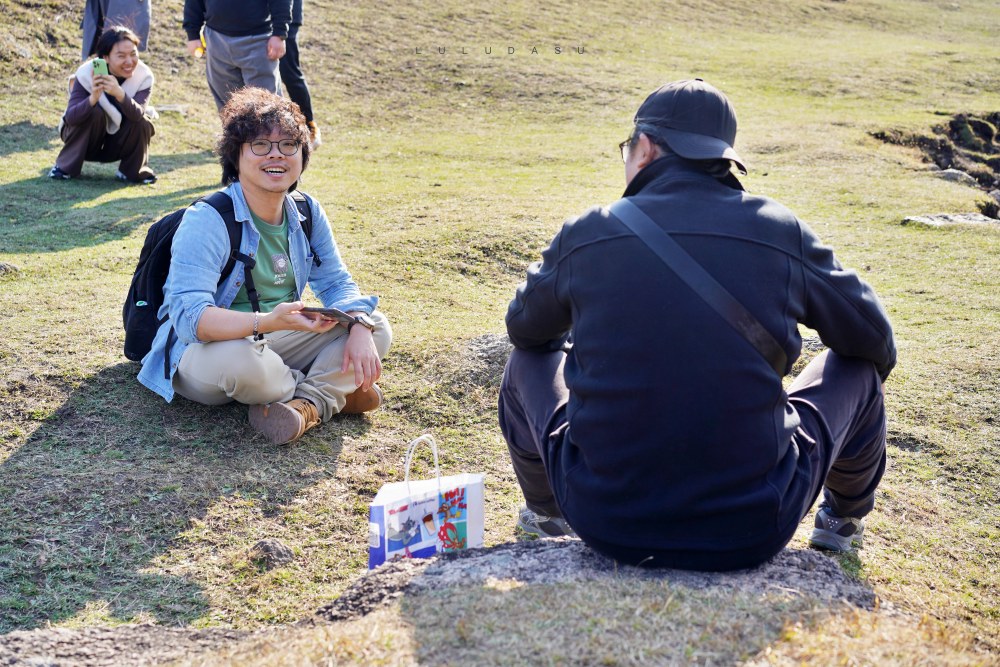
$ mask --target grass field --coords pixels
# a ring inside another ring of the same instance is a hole
[[[301,55],[325,139],[302,182],[324,204],[345,258],[362,289],[378,294],[397,334],[382,381],[388,406],[371,416],[338,419],[288,448],[269,447],[247,427],[244,407],[204,408],[180,399],[168,406],[133,380],[137,368],[121,356],[120,306],[148,223],[215,187],[220,171],[210,151],[219,126],[200,64],[184,57],[181,0],[157,0],[148,62],[158,76],[153,104],[180,107],[162,114],[151,151],[160,180],[154,187],[124,187],[111,178],[116,166],[87,164],[80,180],[55,183],[44,177],[61,146],[55,131],[65,103],[65,78],[77,64],[79,8],[63,0],[0,0],[0,74],[0,263],[15,267],[0,278],[0,630],[141,623],[259,628],[298,620],[340,594],[367,565],[367,504],[382,483],[399,479],[406,442],[427,430],[441,443],[443,470],[487,472],[487,545],[510,541],[520,498],[495,419],[496,378],[469,380],[470,342],[503,331],[503,314],[520,278],[566,217],[617,198],[625,184],[617,148],[643,95],[668,80],[700,75],[729,94],[741,119],[737,148],[751,167],[746,186],[789,205],[878,290],[896,327],[900,363],[888,383],[890,463],[861,555],[842,562],[906,619],[839,615],[811,623],[798,611],[758,659],[872,664],[995,663],[1000,655],[1000,455],[1000,227],[931,228],[900,225],[907,214],[976,211],[984,192],[934,177],[916,149],[884,144],[870,135],[887,129],[926,134],[958,111],[985,114],[1000,110],[1000,7],[992,0],[784,0],[768,3],[688,0],[640,10],[619,0],[587,3],[396,2],[390,7],[363,7],[325,0],[307,3]],[[328,650],[343,662],[433,660],[395,608],[318,638],[288,637],[311,660]],[[524,603],[544,607],[565,596],[571,614],[628,613],[612,590],[539,590]],[[289,566],[263,572],[250,560],[248,549],[264,536],[283,540],[297,556]],[[615,647],[620,627],[595,638]],[[707,598],[695,610],[721,604]]]

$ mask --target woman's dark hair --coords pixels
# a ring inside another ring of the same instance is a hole
[[[133,30],[121,25],[116,25],[104,30],[96,43],[95,50],[96,57],[105,58],[109,55],[116,44],[121,41],[126,40],[130,41],[138,47],[140,43],[140,39]]]
[[[239,180],[239,162],[242,145],[261,137],[267,137],[273,130],[277,130],[299,143],[299,149],[302,153],[302,167],[304,172],[309,162],[311,149],[309,141],[310,136],[306,121],[298,105],[285,98],[256,87],[245,87],[234,92],[220,113],[223,129],[216,145],[216,151],[222,167],[222,185],[228,185]],[[298,184],[297,180],[289,190],[295,190]]]

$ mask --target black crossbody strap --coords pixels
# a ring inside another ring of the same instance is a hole
[[[612,204],[608,210],[641,240],[682,280],[752,345],[768,362],[779,377],[783,377],[787,363],[787,356],[779,344],[757,319],[724,287],[662,229],[633,203],[624,197]]]

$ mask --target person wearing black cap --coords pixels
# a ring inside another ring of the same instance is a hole
[[[622,200],[609,209],[594,208],[566,222],[516,293],[505,318],[513,348],[501,385],[498,416],[525,500],[517,524],[522,531],[541,536],[577,535],[596,550],[627,564],[706,570],[729,570],[757,566],[782,550],[822,492],[811,544],[840,551],[858,544],[885,466],[886,421],[882,385],[896,362],[891,323],[872,288],[840,263],[807,226],[776,201],[747,193],[732,170],[747,171],[734,146],[738,122],[731,103],[720,91],[700,79],[672,82],[654,91],[639,107],[630,137],[620,145],[627,184]],[[828,349],[806,366],[786,392],[781,381],[801,352],[800,323],[816,331]],[[666,262],[655,248],[664,240],[679,247],[682,260]],[[626,219],[644,218],[651,225],[640,238]]]

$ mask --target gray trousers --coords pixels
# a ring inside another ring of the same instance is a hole
[[[839,516],[863,517],[873,509],[875,490],[885,470],[885,436],[886,420],[881,386],[873,364],[826,351],[809,363],[788,390],[789,400],[799,415],[802,423],[794,436],[800,455],[809,458],[809,484],[799,486],[805,493],[801,500],[801,517],[807,515],[822,488],[825,503]],[[500,426],[507,442],[516,475],[528,507],[539,514],[558,517],[562,515],[553,494],[546,462],[550,460],[549,443],[560,440],[567,426],[566,407],[570,393],[563,380],[564,352],[534,353],[515,349],[510,356],[501,385],[499,401]]]
[[[208,84],[219,111],[224,106],[232,92],[242,87],[253,86],[281,95],[279,72],[279,61],[267,58],[267,45],[270,35],[228,36],[217,32],[205,25],[204,34],[206,45],[206,75]]]
[[[357,390],[352,367],[342,373],[341,366],[348,335],[345,327],[339,325],[324,333],[283,331],[266,334],[262,341],[254,341],[252,337],[190,345],[185,350],[172,381],[175,391],[186,398],[207,405],[218,405],[234,401],[250,405],[257,405],[288,401],[294,398],[306,398],[316,406],[323,421],[327,421],[344,407],[347,395]],[[373,337],[380,360],[384,357],[391,345],[392,333],[387,318],[376,310],[371,316],[376,325]]]
[[[103,162],[120,161],[119,169],[130,181],[141,181],[143,177],[153,173],[148,164],[150,141],[155,132],[153,124],[145,117],[136,122],[123,117],[119,131],[114,134],[107,134],[107,116],[99,105],[94,105],[83,122],[77,125],[63,124],[61,135],[64,145],[56,160],[56,164],[60,169],[74,178],[80,176],[84,161]]]

